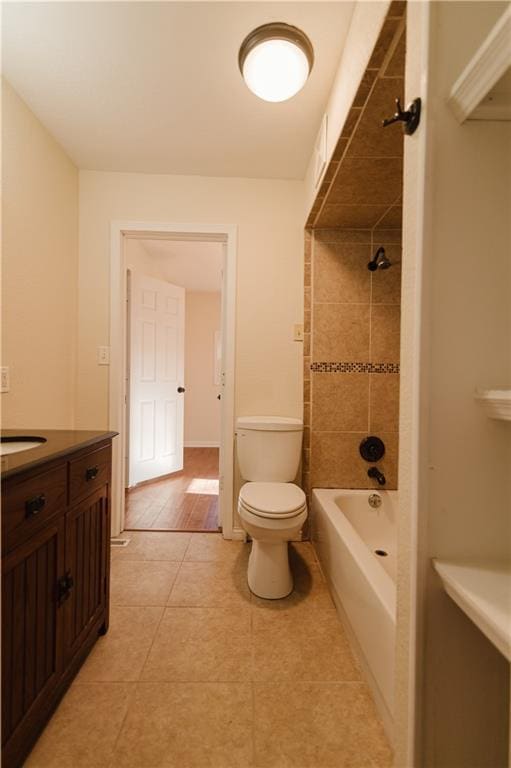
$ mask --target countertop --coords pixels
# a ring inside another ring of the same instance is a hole
[[[60,430],[32,429],[3,429],[0,433],[2,437],[30,436],[44,437],[46,441],[38,446],[18,453],[10,454],[1,457],[1,476],[4,480],[23,471],[31,470],[47,462],[101,442],[115,437],[118,433],[110,431]]]

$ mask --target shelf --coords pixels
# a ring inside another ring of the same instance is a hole
[[[511,662],[511,562],[465,561],[449,561],[433,558],[433,564],[443,583],[444,588],[448,595],[507,659]]]
[[[509,120],[511,116],[511,95],[509,91],[509,70],[511,66],[511,6],[504,12],[483,43],[475,53],[451,89],[448,103],[459,123],[463,123],[466,119],[485,120]]]
[[[474,397],[484,409],[489,418],[511,421],[511,387],[491,390],[476,390]]]

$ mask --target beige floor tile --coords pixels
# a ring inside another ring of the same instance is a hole
[[[107,683],[98,684],[75,684],[69,689],[54,715],[36,744],[25,764],[29,768],[104,768],[110,763],[115,743],[127,711],[130,698],[135,692],[135,684]]]
[[[252,717],[252,693],[250,684],[202,683],[139,683],[118,741],[112,765],[121,768],[150,768],[161,767],[186,768],[247,768],[253,764]]]
[[[335,609],[305,611],[292,609],[272,611],[253,610],[252,677],[253,682],[308,681],[361,681],[361,675],[359,667],[353,656]]]
[[[142,607],[112,606],[110,614],[110,626],[107,635],[99,638],[81,669],[77,678],[77,682],[91,682],[110,681],[125,682],[138,680],[164,611],[164,607]]]
[[[244,562],[248,559],[249,545],[243,543],[239,541],[224,540],[221,534],[205,533],[197,533],[192,536],[184,558],[185,562],[191,561],[196,562],[207,562],[212,561],[233,562],[237,561]]]
[[[392,758],[381,724],[376,716],[373,704],[364,683],[301,683],[271,684],[254,684],[254,719],[255,763],[258,768],[335,768],[391,768]]]
[[[130,543],[125,547],[112,547],[112,558],[122,560],[151,560],[182,561],[190,541],[191,533],[147,531],[149,532],[125,531],[122,536],[130,539]]]
[[[147,681],[176,682],[242,682],[250,679],[251,661],[251,611],[249,605],[233,608],[168,608],[160,625],[140,679]]]
[[[190,562],[183,562],[167,602],[168,606],[203,607],[227,607],[243,605],[248,603],[250,599],[250,594],[247,584],[246,565],[239,566],[235,563],[211,562],[202,563]]]
[[[334,608],[333,603],[319,566],[312,562],[307,562],[302,558],[291,555],[290,560],[294,583],[293,592],[285,598],[276,600],[266,600],[251,594],[251,600],[254,607],[269,611],[286,610],[291,607],[307,609],[319,609]]]
[[[111,605],[149,606],[165,606],[179,568],[179,563],[160,561],[127,561],[115,558],[111,565]]]

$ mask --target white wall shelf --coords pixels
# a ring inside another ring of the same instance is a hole
[[[445,590],[450,597],[507,659],[511,662],[511,562],[459,561],[450,561],[439,559],[433,559],[433,564],[442,581]]]
[[[511,5],[502,15],[483,43],[474,54],[461,74],[452,87],[448,101],[449,105],[458,121],[462,124],[466,119],[485,120],[511,120],[511,98],[506,89],[503,93],[497,86],[496,93],[489,95],[511,66]]]
[[[511,421],[511,388],[501,388],[503,389],[485,390],[477,390],[475,394],[475,399],[484,409],[489,418]]]

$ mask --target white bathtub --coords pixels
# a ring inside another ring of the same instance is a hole
[[[396,535],[397,491],[338,490],[316,489],[312,492],[311,528],[313,544],[338,609],[341,614],[366,673],[387,731],[392,739],[394,688],[394,665],[396,610]],[[382,499],[382,505],[376,509],[369,505],[369,496],[376,492]],[[374,550],[386,551],[387,556],[378,556]]]

